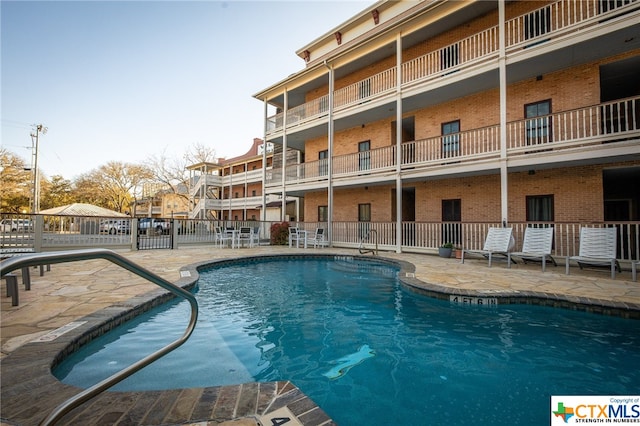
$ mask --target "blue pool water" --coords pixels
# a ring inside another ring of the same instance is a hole
[[[144,390],[223,385],[257,381],[291,380],[342,426],[370,424],[401,425],[419,424],[442,425],[549,425],[551,395],[637,395],[640,390],[640,322],[565,310],[523,305],[501,305],[495,308],[460,306],[418,295],[404,289],[397,280],[397,269],[389,266],[317,259],[244,262],[202,272],[197,295],[201,314],[194,334],[185,345],[115,387],[119,390]],[[155,310],[91,343],[59,365],[54,374],[66,383],[87,387],[182,335],[190,312],[186,302],[176,302]]]

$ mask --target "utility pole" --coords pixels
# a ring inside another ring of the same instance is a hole
[[[33,170],[33,200],[32,213],[37,214],[40,209],[40,181],[38,167],[38,160],[39,138],[39,134],[46,134],[48,129],[41,124],[37,124],[39,125],[35,125],[35,131],[30,134],[32,141]]]

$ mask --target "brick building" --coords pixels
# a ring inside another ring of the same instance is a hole
[[[258,221],[262,215],[261,210],[264,204],[267,214],[267,220],[279,220],[281,207],[278,196],[272,195],[265,195],[263,191],[263,163],[267,170],[271,170],[274,153],[272,145],[268,145],[265,151],[263,139],[254,138],[251,148],[245,154],[227,159],[221,158],[214,162],[204,162],[188,166],[190,187],[189,194],[192,207],[189,214],[190,219],[199,219],[233,221]],[[286,215],[294,217],[297,199],[287,196]]]
[[[487,226],[513,225],[520,239],[525,226],[556,225],[555,251],[566,256],[581,225],[620,227],[620,259],[638,258],[640,182],[640,0],[496,1],[433,1],[411,2],[380,1],[295,52],[305,63],[304,69],[253,95],[265,104],[266,140],[280,148],[264,183],[266,195],[300,197],[305,223],[326,227],[332,241],[356,245],[375,228],[377,242],[394,250],[433,249],[447,240],[472,249],[482,244]],[[290,149],[299,154],[281,156]]]

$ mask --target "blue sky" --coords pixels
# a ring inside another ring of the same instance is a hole
[[[1,29],[2,146],[30,162],[32,124],[42,124],[49,129],[39,142],[39,167],[47,177],[58,175],[71,179],[111,161],[138,163],[153,155],[181,155],[191,144],[200,143],[214,148],[218,156],[227,158],[243,154],[250,148],[254,137],[262,138],[264,106],[251,95],[304,68],[304,61],[295,55],[295,51],[347,20],[374,2],[365,0],[343,1],[44,1],[2,1],[0,5]]]

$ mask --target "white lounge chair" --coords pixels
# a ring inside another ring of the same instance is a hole
[[[488,266],[491,267],[492,261],[492,257],[497,254],[507,256],[509,251],[514,244],[511,227],[504,228],[490,227],[482,250],[462,250],[461,260],[464,264],[465,253],[481,255],[487,257],[488,257]]]
[[[566,258],[566,274],[569,275],[570,271],[570,261],[576,261],[582,270],[583,265],[606,266],[611,266],[611,278],[615,280],[615,273],[617,268],[620,273],[622,271],[616,257],[617,232],[616,228],[594,228],[582,227],[580,233],[579,255]]]
[[[314,248],[317,248],[318,246],[322,247],[327,246],[328,242],[325,238],[324,229],[322,228],[316,228],[315,235],[307,240],[308,244],[312,243]]]
[[[532,260],[541,260],[542,266],[542,271],[544,272],[546,268],[546,260],[548,259],[556,266],[558,266],[551,255],[554,227],[538,228],[527,227],[525,230],[522,252],[512,252],[508,253],[508,267],[511,268],[511,261],[512,257],[520,257],[523,261]]]

